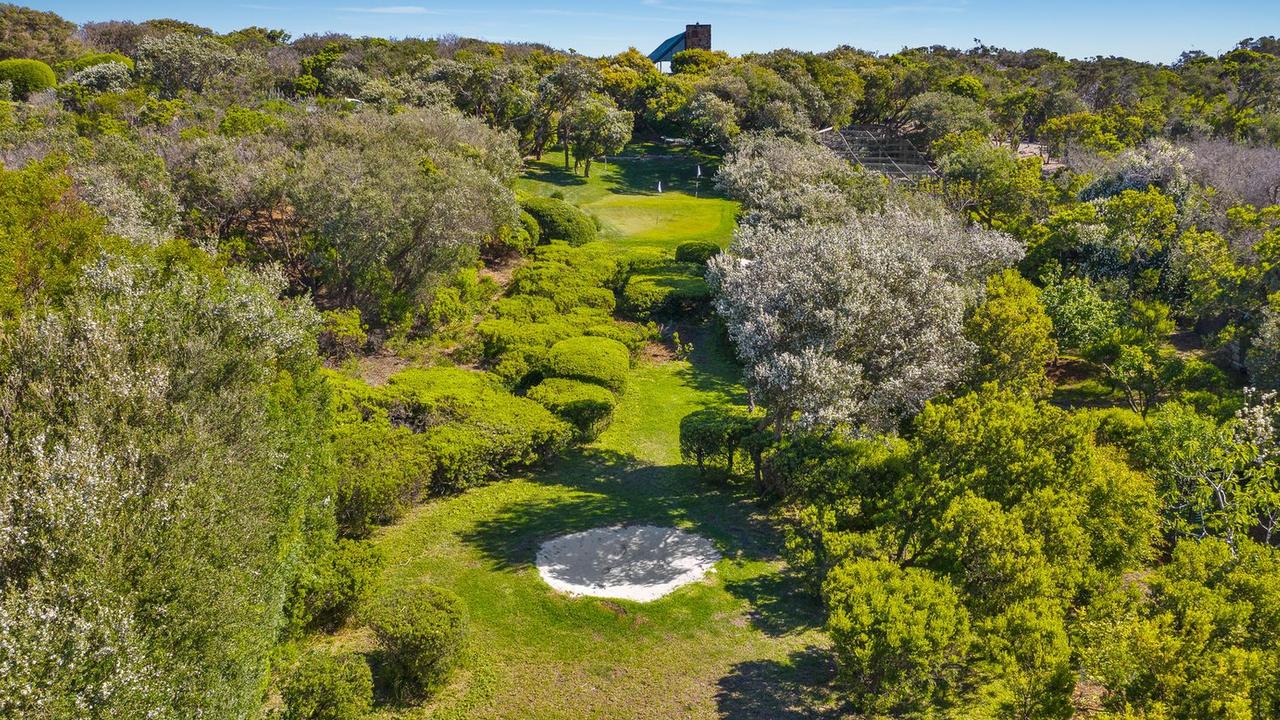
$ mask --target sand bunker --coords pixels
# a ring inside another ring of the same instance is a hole
[[[678,529],[645,525],[604,527],[554,538],[544,543],[537,553],[536,564],[543,579],[555,589],[572,594],[642,601],[654,600],[703,577],[720,557],[710,540]]]

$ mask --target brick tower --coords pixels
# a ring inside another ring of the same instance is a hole
[[[695,49],[711,50],[711,26],[708,24],[692,24],[686,25],[685,36],[685,50]]]

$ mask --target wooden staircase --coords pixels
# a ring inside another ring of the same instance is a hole
[[[871,171],[882,173],[894,180],[913,181],[938,177],[936,173],[924,155],[907,139],[885,126],[877,125],[854,125],[839,129],[829,128],[818,132],[818,140],[834,152],[847,160]]]

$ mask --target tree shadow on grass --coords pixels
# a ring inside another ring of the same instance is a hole
[[[729,720],[830,720],[852,716],[838,699],[832,685],[835,674],[834,662],[830,652],[815,646],[791,653],[785,662],[770,660],[747,661],[734,665],[730,673],[718,681],[717,703],[720,717]]]
[[[618,181],[610,190],[613,194],[640,195],[657,195],[657,183],[661,180],[664,192],[679,191],[691,196],[722,199],[726,197],[717,189],[714,177],[719,167],[713,160],[681,154],[666,154],[641,158],[620,159],[608,163]],[[696,172],[700,165],[703,171],[700,179]]]
[[[683,465],[661,466],[643,464],[622,453],[596,448],[587,448],[568,453],[550,472],[537,476],[540,483],[564,487],[575,492],[552,498],[534,498],[513,503],[492,517],[482,520],[461,536],[464,541],[476,547],[498,567],[515,568],[531,565],[542,542],[553,537],[607,525],[652,524],[662,526],[684,526],[713,540],[724,557],[756,560],[775,558],[778,541],[775,529],[761,518],[749,498],[730,489],[712,487],[701,481],[694,469]]]
[[[718,321],[704,318],[699,324],[677,323],[674,329],[681,334],[682,341],[691,343],[693,347],[688,366],[677,371],[677,377],[687,386],[726,402],[745,405],[747,397],[742,385],[742,368],[733,358],[733,351]]]
[[[798,578],[789,572],[761,573],[747,579],[728,581],[724,585],[728,592],[745,600],[749,604],[748,616],[753,625],[768,636],[776,637],[810,630],[820,627],[825,620],[820,602],[804,589]]]
[[[548,155],[548,159],[535,164],[531,164],[527,167],[525,176],[529,179],[554,185],[564,187],[585,185],[588,181],[570,170],[566,170],[560,165],[556,164]]]

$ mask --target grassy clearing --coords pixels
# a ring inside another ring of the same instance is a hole
[[[625,248],[654,248],[670,251],[683,242],[706,239],[727,246],[733,230],[738,205],[715,192],[713,178],[714,168],[704,158],[668,152],[646,145],[629,147],[624,155],[648,155],[646,159],[625,159],[593,166],[592,177],[585,178],[564,169],[562,156],[550,154],[540,161],[530,161],[528,174],[516,186],[525,193],[546,195],[559,191],[568,200],[601,219],[603,238]],[[695,177],[698,165],[704,170],[701,182]],[[659,180],[663,185],[663,193],[656,193]]]
[[[383,698],[379,718],[801,718],[825,716],[833,707],[825,689],[832,672],[820,608],[800,592],[778,555],[780,538],[743,491],[708,484],[678,458],[678,433],[680,418],[703,406],[743,402],[737,371],[714,332],[693,331],[695,350],[689,360],[643,360],[634,369],[611,426],[592,445],[573,451],[540,472],[426,503],[374,536],[389,560],[382,581],[391,586],[423,580],[455,590],[465,601],[472,631],[466,663],[452,683],[426,707],[397,706]],[[537,546],[550,537],[604,525],[646,523],[684,527],[714,540],[723,557],[708,578],[651,603],[572,598],[558,593],[542,582],[533,564]],[[590,180],[564,173],[550,158],[534,165],[520,189],[546,195],[556,190],[604,220],[606,238],[622,248],[652,247],[670,250],[685,240],[710,239],[725,245],[732,231],[736,205],[720,197],[691,197],[677,181],[661,195],[640,189],[663,173],[693,175],[695,158],[598,165]],[[369,654],[376,671],[378,661],[367,631],[350,628],[320,642]]]
[[[466,602],[473,633],[468,664],[446,691],[427,708],[383,708],[383,717],[442,718],[751,718],[808,717],[803,704],[824,701],[805,688],[821,684],[830,672],[817,606],[798,593],[777,557],[778,537],[743,494],[706,484],[678,458],[678,423],[682,416],[699,407],[741,399],[732,368],[708,335],[690,360],[637,366],[612,426],[592,445],[568,455],[540,474],[488,486],[423,505],[375,537],[389,559],[383,582],[394,585],[423,579],[456,590]],[[602,525],[648,522],[681,526],[713,539],[724,556],[708,579],[650,604],[571,597],[556,593],[542,582],[532,564],[537,547],[545,538]],[[369,650],[369,637],[353,630],[330,640],[354,649]]]

